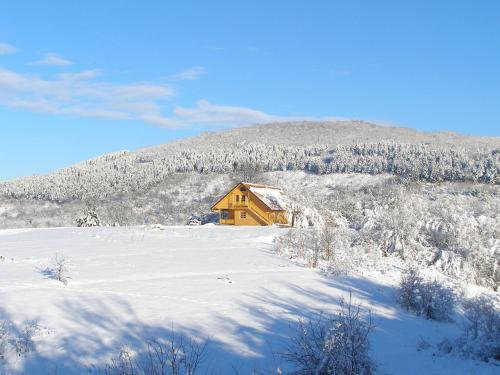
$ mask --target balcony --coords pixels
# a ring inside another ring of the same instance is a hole
[[[240,208],[244,208],[248,207],[248,201],[243,202],[241,201],[237,202],[235,201],[228,203],[228,207],[229,209]]]

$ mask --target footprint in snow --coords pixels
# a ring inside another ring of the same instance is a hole
[[[229,276],[228,275],[224,275],[219,277],[216,279],[224,281],[229,284],[233,283],[233,282]]]

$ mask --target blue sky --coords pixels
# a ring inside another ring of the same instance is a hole
[[[500,135],[500,1],[207,1],[33,1],[3,3],[0,11],[0,179],[47,172],[104,153],[147,146],[221,127],[290,119],[353,118],[426,130],[450,130],[468,134]]]

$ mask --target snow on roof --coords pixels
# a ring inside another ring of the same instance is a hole
[[[252,184],[243,184],[265,204],[272,210],[286,210],[286,206],[287,206],[285,198],[279,188],[269,186]]]

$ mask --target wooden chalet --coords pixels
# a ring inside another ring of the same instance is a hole
[[[281,190],[275,187],[257,184],[241,182],[236,185],[211,207],[212,211],[220,212],[220,224],[227,225],[269,225],[278,224],[287,225],[288,222],[285,205],[285,200]]]

